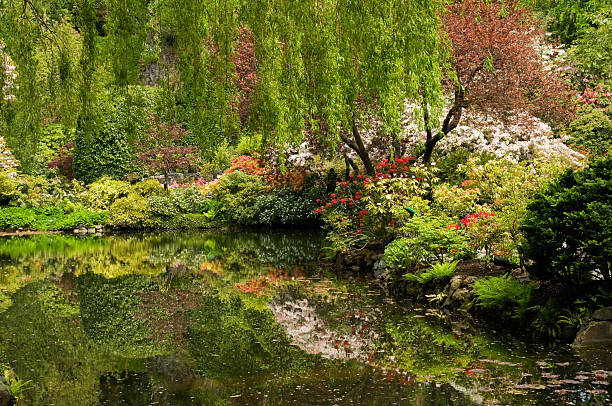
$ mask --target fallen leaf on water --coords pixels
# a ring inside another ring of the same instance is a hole
[[[564,384],[579,384],[582,382],[572,379],[566,379],[559,381]]]

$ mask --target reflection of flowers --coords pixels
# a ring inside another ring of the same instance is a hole
[[[320,354],[323,358],[336,359],[357,359],[364,362],[369,362],[371,358],[370,354],[378,334],[371,328],[372,321],[362,311],[356,314],[346,313],[343,317],[347,319],[346,328],[350,324],[350,333],[330,328],[328,322],[316,310],[307,298],[299,300],[272,303],[268,306],[274,314],[278,323],[283,326],[294,343],[301,349],[310,354]]]

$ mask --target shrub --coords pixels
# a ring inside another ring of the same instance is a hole
[[[147,198],[147,201],[150,206],[152,215],[165,218],[175,216],[180,212],[176,204],[173,196],[169,195],[154,195]]]
[[[74,128],[66,128],[60,124],[52,123],[42,128],[40,140],[36,156],[37,160],[43,164],[47,164],[54,158],[61,147],[73,141],[74,140],[75,130]]]
[[[28,227],[32,225],[36,219],[36,215],[33,209],[17,207],[9,207],[5,208],[0,208],[0,228],[11,228],[15,229],[23,227]]]
[[[243,225],[254,224],[256,220],[257,213],[255,205],[258,197],[264,193],[265,189],[263,184],[259,177],[254,175],[249,175],[241,171],[236,171],[227,174],[213,187],[213,195],[221,202],[222,208],[221,212],[226,219],[231,220]]]
[[[244,135],[240,140],[236,149],[236,153],[239,155],[251,155],[261,150],[262,146],[262,134],[258,133],[251,135]]]
[[[105,212],[93,212],[86,209],[80,209],[68,214],[64,214],[60,215],[50,228],[58,230],[70,230],[82,225],[86,227],[92,227],[96,225],[104,224],[106,219],[107,213]]]
[[[527,269],[535,277],[557,279],[567,283],[593,279],[612,280],[612,272],[610,262],[612,254],[612,185],[610,175],[612,171],[612,159],[608,156],[593,163],[582,172],[568,171],[535,198],[523,219],[521,229],[526,241],[523,249],[527,257],[535,262]]]
[[[150,180],[145,180],[137,183],[132,186],[132,192],[139,194],[144,197],[159,196],[165,194],[164,186],[158,181],[154,179],[148,179]]]
[[[88,186],[87,190],[83,195],[83,199],[93,210],[107,210],[114,201],[122,197],[127,196],[131,189],[130,184],[126,182],[118,180],[114,180],[107,177],[103,177]]]
[[[158,88],[146,86],[130,86],[125,94],[108,93],[101,95],[96,111],[90,113],[93,117],[79,119],[75,135],[75,143],[73,163],[74,174],[77,179],[89,183],[103,176],[107,176],[116,179],[122,178],[125,174],[136,171],[133,165],[135,155],[129,141],[135,139],[140,135],[144,134],[149,124],[147,112],[152,111],[160,92]]]
[[[420,264],[436,260],[443,261],[448,258],[461,258],[468,254],[467,241],[460,231],[445,218],[427,218],[420,216],[416,216],[403,227],[399,231],[405,234],[406,236],[393,241],[385,247],[384,258],[385,262],[396,269],[409,270]]]
[[[609,154],[612,152],[612,105],[605,108],[598,108],[591,106],[585,106],[580,112],[578,118],[571,122],[569,130],[570,140],[571,144],[580,146],[596,155]]]
[[[203,215],[209,220],[216,220],[219,215],[221,211],[222,207],[222,203],[216,200],[206,200],[203,205]]]
[[[528,308],[533,288],[533,283],[524,284],[518,281],[503,277],[489,277],[475,281],[473,287],[479,306],[488,309],[503,311],[505,316],[511,316],[521,318],[525,313]]]
[[[0,205],[5,205],[9,203],[11,199],[15,198],[18,192],[17,188],[19,183],[14,179],[14,172],[10,170],[6,169],[0,169]]]
[[[414,273],[407,273],[403,276],[406,280],[417,282],[424,285],[427,285],[431,283],[443,283],[449,280],[452,276],[455,271],[458,261],[452,262],[445,262],[437,263],[433,264],[431,269],[427,271],[416,274]]]
[[[110,206],[107,218],[107,224],[112,227],[117,228],[126,228],[137,229],[153,227],[156,223],[150,206],[146,198],[136,193],[130,193],[130,194],[117,200]]]
[[[203,213],[208,206],[208,200],[205,195],[201,193],[197,187],[188,187],[184,188],[177,188],[172,191],[173,200],[175,204],[182,213]]]
[[[257,222],[261,224],[270,225],[288,225],[303,224],[309,221],[313,216],[314,205],[315,203],[313,199],[301,196],[292,189],[289,188],[278,191],[276,191],[271,194],[258,197],[256,202]]]

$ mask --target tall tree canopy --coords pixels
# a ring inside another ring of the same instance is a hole
[[[444,27],[452,46],[451,64],[452,70],[446,84],[452,98],[450,107],[441,124],[424,114],[427,136],[423,160],[428,163],[436,143],[459,125],[463,109],[473,108],[480,112],[508,121],[520,123],[525,114],[533,114],[553,124],[563,123],[569,116],[565,109],[569,96],[568,87],[550,70],[545,69],[536,47],[539,40],[533,17],[529,10],[522,8],[514,1],[490,2],[480,0],[466,0],[447,5],[447,12],[444,16]]]
[[[32,144],[17,154],[22,158],[33,152],[42,120],[71,121],[63,116],[46,117],[49,111],[41,106],[39,94],[47,91],[49,86],[40,82],[36,52],[46,52],[44,58],[57,61],[44,66],[57,66],[63,73],[70,72],[70,89],[78,82],[79,127],[85,144],[96,132],[96,95],[102,91],[122,91],[127,86],[142,83],[142,73],[147,64],[156,63],[161,73],[156,85],[166,88],[167,119],[179,119],[191,133],[191,141],[201,146],[204,151],[215,148],[222,139],[235,137],[242,131],[263,133],[264,145],[274,145],[281,149],[302,139],[306,130],[316,135],[334,151],[342,142],[354,149],[371,173],[373,169],[356,123],[364,116],[375,114],[382,121],[381,130],[390,142],[397,136],[406,98],[422,100],[430,116],[438,116],[442,106],[441,65],[446,59],[441,45],[438,14],[443,4],[438,0],[332,0],[287,1],[283,0],[161,0],[154,2],[143,0],[80,0],[74,3],[66,2],[67,11],[62,12],[56,2],[48,0],[3,0],[0,4],[0,35],[17,65],[19,86],[13,116],[3,115],[8,141],[31,139]],[[249,117],[245,118],[240,106],[241,94],[248,91]],[[237,66],[237,54],[254,58],[250,66]],[[245,89],[245,82],[235,79],[236,74],[252,75]],[[76,94],[63,102],[68,106],[75,106]],[[79,45],[66,46],[76,34],[79,38]],[[58,29],[62,24],[71,24],[72,28]],[[246,50],[240,43],[246,39],[249,43]],[[58,50],[71,50],[69,56]]]

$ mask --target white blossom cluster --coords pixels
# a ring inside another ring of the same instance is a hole
[[[0,134],[0,169],[12,169],[18,166],[18,162],[14,157],[12,151],[6,145],[4,138]]]
[[[4,83],[2,86],[3,100],[14,101],[15,97],[10,90],[15,88],[15,82],[17,75],[16,67],[8,54],[5,51],[4,53],[5,45],[0,39],[0,68],[3,71]]]
[[[584,160],[584,156],[566,145],[564,138],[554,138],[551,127],[536,117],[525,114],[518,114],[515,121],[521,124],[505,124],[501,121],[479,113],[464,109],[459,126],[441,139],[436,146],[434,153],[444,155],[459,148],[463,148],[475,153],[487,153],[492,154],[499,158],[506,158],[513,161],[528,160],[540,156],[557,158],[578,166]],[[415,145],[426,140],[426,134],[413,117],[411,110],[403,126],[405,142],[411,145]]]

